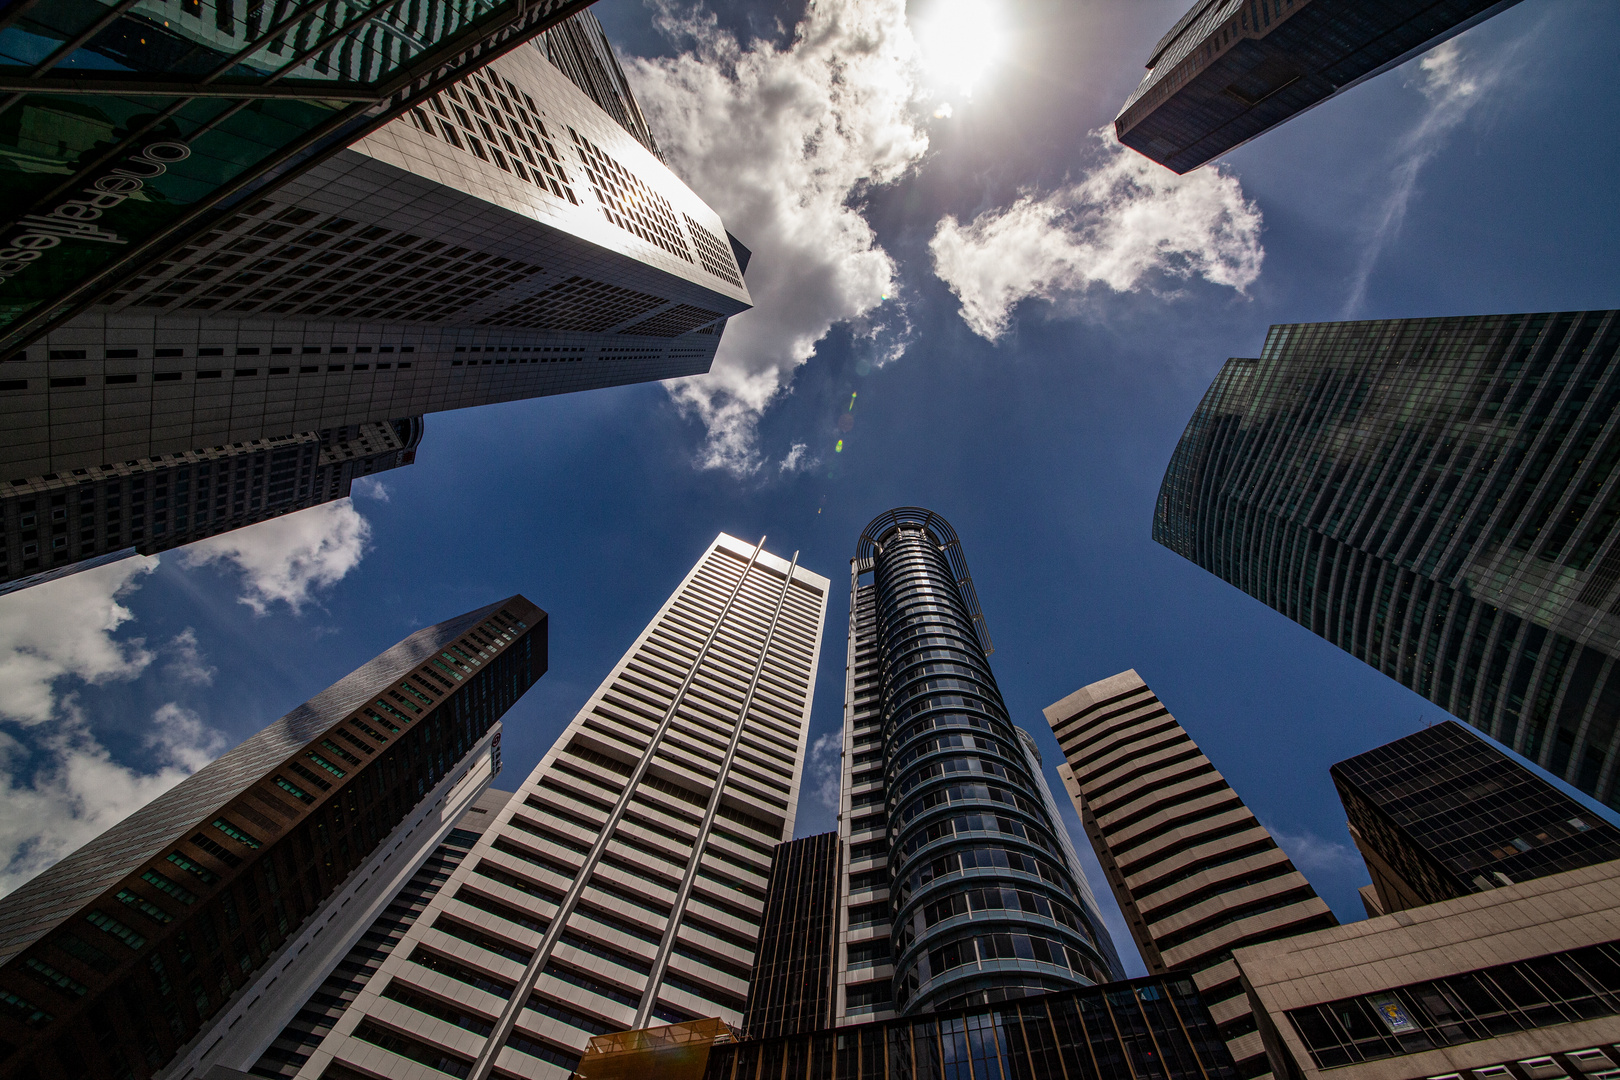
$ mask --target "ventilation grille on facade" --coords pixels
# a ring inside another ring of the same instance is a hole
[[[667,302],[662,298],[581,277],[574,276],[526,300],[513,304],[483,321],[483,325],[580,332],[601,332],[652,310]]]
[[[688,214],[683,215],[696,245],[701,263],[710,273],[739,287],[743,284],[727,244],[722,244],[719,238],[702,226]]]
[[[620,227],[690,263],[693,259],[681,233],[671,205],[664,196],[654,191],[571,127],[568,132],[575,143],[594,191],[608,219]]]
[[[109,295],[108,304],[290,316],[429,322],[440,320],[541,271],[539,266],[375,226],[368,227],[337,216],[312,224],[320,215],[310,210],[263,201],[201,238],[200,246],[179,249],[180,263],[159,264],[155,277],[133,279],[128,291]]]
[[[534,100],[492,71],[487,71],[488,80],[476,74],[436,95],[427,101],[438,115],[432,118],[424,107],[413,108],[408,115],[417,128],[475,156],[577,205],[578,201],[549,132],[539,116]]]
[[[665,337],[679,336],[720,318],[720,313],[689,305],[681,304],[662,312],[619,332],[625,334]]]

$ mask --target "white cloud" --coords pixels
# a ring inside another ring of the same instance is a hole
[[[57,680],[70,676],[90,684],[133,678],[146,669],[154,657],[140,637],[118,642],[111,634],[134,616],[121,602],[160,561],[155,557],[134,557],[0,596],[0,716],[27,724],[43,724],[55,715]]]
[[[1507,67],[1502,61],[1482,68],[1468,62],[1458,40],[1453,38],[1427,53],[1417,66],[1418,85],[1426,100],[1425,112],[1417,124],[1395,144],[1387,172],[1391,185],[1363,228],[1362,247],[1343,314],[1348,317],[1358,313],[1364,302],[1370,276],[1387,244],[1398,235],[1416,188],[1419,175],[1441,150],[1448,135],[1468,117],[1501,79]]]
[[[657,16],[665,31],[691,39],[692,49],[676,58],[630,61],[629,75],[674,170],[717,210],[728,226],[754,253],[746,278],[756,308],[730,320],[710,374],[665,384],[677,406],[706,425],[708,437],[698,464],[750,476],[764,465],[755,440],[759,418],[834,324],[853,322],[857,335],[886,342],[879,352],[894,353],[894,338],[904,334],[903,315],[882,306],[896,291],[896,264],[880,246],[857,204],[864,186],[894,182],[917,165],[929,145],[914,109],[919,97],[917,53],[901,0],[820,0],[811,4],[786,45],[757,40],[743,44],[718,27],[713,16],[667,6]]]
[[[148,649],[142,637],[116,639],[113,634],[135,618],[124,602],[159,562],[158,558],[134,557],[0,597],[0,721],[0,806],[0,893],[8,892],[187,776],[223,750],[223,738],[193,713],[171,702],[158,709],[144,738],[152,762],[146,770],[117,762],[94,734],[72,687],[133,679],[145,672],[161,652],[171,655],[170,672],[193,683],[213,674],[198,653],[195,634],[188,628],[159,650]]]
[[[1014,307],[1025,298],[1071,303],[1089,295],[1097,285],[1117,293],[1146,289],[1164,294],[1163,282],[1198,278],[1242,292],[1257,279],[1263,258],[1260,211],[1244,196],[1237,179],[1210,165],[1181,177],[1118,144],[1109,128],[1097,131],[1100,161],[1084,178],[1043,196],[1026,191],[1009,208],[987,211],[964,226],[951,216],[941,221],[930,244],[935,272],[961,301],[961,315],[974,332],[993,342],[1008,329]]]
[[[188,626],[167,644],[165,651],[171,657],[164,668],[165,673],[181,682],[199,685],[211,685],[217,670],[207,662],[202,653],[194,629]]]
[[[797,442],[792,444],[788,453],[779,464],[779,473],[793,473],[805,471],[816,466],[819,462],[819,458],[809,456],[807,443]]]
[[[242,575],[243,594],[238,600],[263,616],[276,601],[285,602],[295,614],[314,599],[315,592],[344,578],[360,561],[369,545],[370,525],[345,498],[200,541],[182,550],[182,565],[192,568],[219,563],[231,565]]]
[[[808,769],[814,787],[817,800],[824,806],[836,812],[840,805],[842,730],[836,730],[819,736],[811,746]]]
[[[375,477],[361,477],[353,481],[351,488],[351,492],[354,497],[367,498],[386,503],[391,501],[391,491],[381,480]]]
[[[147,772],[118,763],[95,737],[71,696],[61,702],[55,725],[22,729],[22,740],[0,731],[0,799],[7,809],[0,817],[0,893],[7,893],[170,788],[217,755],[224,740],[194,714],[171,703],[154,714],[154,731],[147,741],[157,752],[154,770]]]

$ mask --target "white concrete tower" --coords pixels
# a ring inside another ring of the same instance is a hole
[[[548,752],[300,1071],[299,1078],[367,1076],[415,1080],[441,1076],[559,1078],[569,1075],[592,1035],[705,1016],[740,1024],[774,846],[793,834],[829,580],[724,533],[717,538]]]

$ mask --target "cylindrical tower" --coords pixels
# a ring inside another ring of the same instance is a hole
[[[922,508],[900,508],[878,516],[862,534],[857,558],[874,572],[894,962],[894,1006],[903,1014],[1042,993],[1111,978],[1097,939],[1103,932],[1091,916],[1041,792],[1042,780],[1030,771],[987,661],[990,643],[956,535],[947,521]]]

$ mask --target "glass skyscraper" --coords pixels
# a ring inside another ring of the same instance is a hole
[[[0,15],[0,188],[16,215],[0,235],[0,356],[28,342],[118,281],[240,210],[289,175],[386,123],[489,59],[584,6],[567,0],[429,0],[405,5],[389,0],[289,0],[274,4],[203,0],[181,2],[92,0],[84,3],[16,3]]]
[[[296,1009],[296,987],[319,984],[424,862],[500,770],[501,717],[547,668],[547,616],[522,596],[513,597],[417,631],[50,867],[0,901],[0,1076],[57,1080],[127,1080],[206,1073],[268,1018]],[[280,1021],[262,1034],[266,1044],[279,1033]]]
[[[1446,721],[1333,765],[1331,774],[1372,881],[1361,893],[1370,913],[1379,914],[1437,902],[1620,858],[1620,830],[1459,724]]]
[[[843,913],[837,1024],[999,1001],[1106,981],[1117,976],[1117,960],[1038,768],[1008,715],[988,663],[990,641],[955,531],[943,518],[923,508],[899,508],[876,517],[863,532],[853,561],[840,836],[848,854],[840,894]]]
[[[1170,461],[1156,505],[1154,539],[1235,585],[1609,805],[1620,803],[1615,768],[1620,701],[1620,552],[1613,525],[1620,516],[1620,424],[1619,311],[1594,311],[1272,326],[1259,359],[1230,359],[1199,404]]]
[[[1180,174],[1188,172],[1316,105],[1415,56],[1519,1],[1507,0],[1198,0],[1156,44],[1147,62],[1147,73],[1114,120],[1119,141]]]

